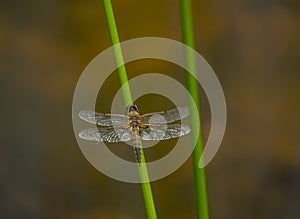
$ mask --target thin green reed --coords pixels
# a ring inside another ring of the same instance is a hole
[[[193,162],[194,178],[196,195],[197,213],[197,218],[202,219],[208,219],[209,217],[207,195],[206,187],[205,168],[198,168],[200,158],[203,150],[202,137],[201,125],[200,124],[199,135],[198,140],[195,148],[193,154]],[[192,24],[192,13],[191,4],[190,0],[180,0],[181,11],[182,25],[183,42],[188,46],[194,49],[193,25]],[[195,58],[193,54],[190,50],[186,50],[185,55],[186,65],[191,71],[186,74],[186,81],[187,87],[193,99],[189,101],[194,101],[197,107],[199,112],[200,106],[198,91],[198,85],[196,79],[193,77],[196,77],[196,65]],[[190,116],[191,122],[191,126],[192,130],[196,130],[195,126],[199,125],[194,123],[198,120],[193,119],[199,116],[199,122],[200,120],[200,115],[192,110]],[[196,135],[199,133],[193,133],[192,134]]]
[[[127,76],[126,70],[125,66],[119,39],[117,28],[114,16],[112,5],[110,0],[103,0],[103,3],[107,22],[110,36],[114,50],[115,60],[118,67],[118,74],[121,86],[124,101],[126,106],[132,104],[132,98]],[[140,177],[141,185],[144,201],[147,217],[149,219],[157,219],[155,206],[152,193],[151,186],[146,165],[146,161],[141,143],[141,164],[138,168],[139,175]]]

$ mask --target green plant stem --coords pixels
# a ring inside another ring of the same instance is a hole
[[[103,3],[107,22],[111,40],[113,47],[115,56],[115,60],[118,67],[118,74],[121,85],[123,97],[126,107],[131,104],[132,104],[132,98],[130,88],[128,82],[128,80],[125,66],[119,39],[117,28],[114,17],[112,5],[110,0],[103,0]]]
[[[115,60],[118,67],[118,74],[121,86],[124,101],[126,107],[132,103],[132,98],[127,76],[127,75],[121,48],[114,16],[112,7],[111,0],[103,0],[103,3],[107,22],[111,40],[114,47]],[[141,165],[138,164],[138,170],[140,178],[142,191],[144,200],[147,217],[149,219],[157,219],[153,196],[152,194],[151,185],[149,181],[148,170],[147,172],[146,162],[143,150],[142,144],[140,141],[141,149],[140,148],[141,156]]]
[[[208,219],[209,217],[207,195],[206,186],[205,169],[198,166],[201,155],[203,150],[202,137],[201,125],[200,124],[199,135],[193,154],[193,165],[195,186],[197,207],[197,218],[202,219]],[[200,112],[200,104],[198,92],[198,86],[197,82],[195,78],[197,69],[196,70],[196,65],[195,58],[191,50],[185,50],[185,56],[186,64],[188,69],[191,69],[189,73],[186,74],[186,81],[187,87],[193,99],[190,99],[190,102],[194,101],[198,109],[198,112]],[[183,42],[188,46],[194,49],[194,42],[192,20],[192,15],[191,4],[190,0],[180,0],[181,5],[182,23]],[[200,115],[196,112],[192,110],[190,115],[191,127],[192,130],[196,130],[197,125],[194,118],[199,117],[200,122]],[[199,133],[193,133],[192,131],[192,135],[196,135]]]

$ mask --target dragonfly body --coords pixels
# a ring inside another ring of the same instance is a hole
[[[78,114],[80,118],[88,122],[99,125],[101,127],[86,129],[82,130],[79,134],[79,137],[86,140],[97,141],[116,142],[132,140],[137,162],[140,164],[141,162],[140,144],[141,140],[165,140],[182,136],[190,132],[190,128],[186,125],[174,124],[167,124],[178,120],[187,117],[189,113],[188,107],[179,107],[175,109],[159,112],[151,113],[140,115],[137,105],[130,105],[127,111],[127,115],[98,113],[91,111],[82,111]],[[159,115],[164,118],[163,120],[159,119],[152,119],[154,115]]]
[[[134,149],[136,156],[136,158],[139,164],[141,163],[140,143],[141,139],[140,137],[141,131],[140,132],[141,119],[138,110],[138,109],[136,105],[131,105],[128,110],[129,123],[131,130],[131,136],[133,143]]]

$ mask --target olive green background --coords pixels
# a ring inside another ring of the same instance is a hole
[[[111,46],[101,1],[44,1],[2,1],[0,11],[0,90],[1,104],[0,201],[0,218],[118,218],[123,219],[146,218],[140,185],[117,182],[105,176],[92,167],[82,154],[76,142],[72,127],[71,112],[73,91],[83,69],[98,53]],[[299,102],[300,86],[299,66],[300,36],[300,3],[296,1],[262,1],[212,0],[208,1],[192,1],[196,48],[206,59],[214,69],[224,89],[228,111],[228,123],[223,143],[214,159],[207,167],[207,181],[209,205],[211,218],[234,219],[277,219],[290,219],[299,218],[300,184],[300,106]],[[156,36],[182,41],[181,35],[179,1],[170,0],[112,1],[121,41],[139,37]],[[196,218],[191,158],[181,168],[169,176],[152,184],[153,192],[159,218]],[[157,60],[140,60],[127,65],[129,79],[146,72],[166,73],[184,84],[184,71],[177,66]],[[119,82],[115,71],[101,89],[96,108],[99,112],[108,112],[115,92],[119,89]],[[168,99],[157,95],[146,95],[137,101],[142,112],[147,112],[168,109],[174,106]],[[154,160],[164,156],[175,143],[177,139],[163,142],[145,152],[148,160]],[[208,135],[210,124],[210,111],[204,92],[200,90],[202,107],[201,111],[204,141]],[[134,160],[133,150],[128,146],[121,144],[109,144],[110,149],[124,159]]]

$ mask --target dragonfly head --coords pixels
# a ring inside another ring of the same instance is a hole
[[[130,105],[128,108],[128,113],[133,112],[133,111],[138,112],[139,111],[137,105]]]

